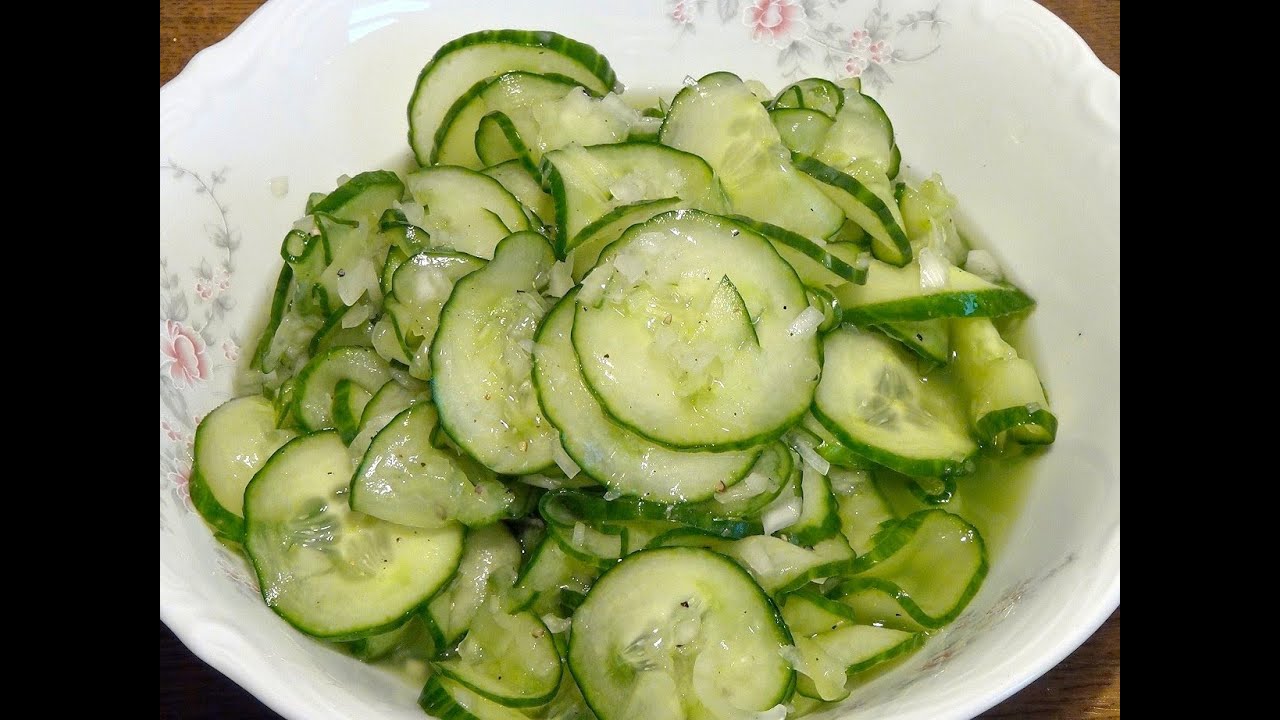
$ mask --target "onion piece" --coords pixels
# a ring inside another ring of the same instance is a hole
[[[919,251],[920,284],[923,289],[927,290],[944,288],[948,285],[950,263],[942,253],[930,246],[926,246]]]
[[[569,478],[574,478],[582,470],[564,449],[558,441],[553,447],[553,459],[562,472]]]
[[[764,509],[761,518],[765,535],[772,535],[776,532],[790,526],[799,520],[801,516],[801,499],[798,495],[785,493]]]
[[[289,180],[288,176],[278,176],[270,178],[268,182],[270,191],[275,197],[280,198],[287,196],[289,189]]]
[[[964,269],[969,272],[991,282],[998,282],[1004,279],[1003,272],[996,258],[988,251],[981,249],[975,249],[969,251],[964,264]]]
[[[758,472],[752,472],[739,482],[728,488],[724,492],[716,493],[714,497],[716,501],[727,504],[745,500],[759,495],[767,490],[770,485],[770,478],[765,474]]]
[[[543,615],[541,619],[543,623],[552,634],[559,634],[564,632],[570,628],[572,624],[572,618],[561,618],[553,614]]]
[[[809,305],[795,317],[788,329],[789,336],[805,338],[812,337],[825,319],[824,313],[819,309]]]

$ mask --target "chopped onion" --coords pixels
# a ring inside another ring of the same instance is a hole
[[[920,283],[922,288],[926,290],[945,288],[948,283],[948,274],[950,263],[942,253],[932,247],[923,247],[919,253]]]
[[[823,312],[812,306],[808,306],[798,314],[789,327],[788,332],[791,337],[812,337],[825,319]]]
[[[600,264],[585,277],[582,282],[582,288],[577,297],[577,302],[588,305],[595,305],[603,298],[605,289],[614,271],[612,263],[606,262]]]
[[[1004,279],[1002,270],[997,260],[990,252],[980,249],[969,250],[963,269],[969,272],[991,282],[998,282]]]
[[[366,257],[359,260],[353,267],[345,269],[337,279],[338,294],[344,304],[348,306],[353,305],[369,289],[372,298],[378,285],[378,279],[376,270],[372,262]]]
[[[610,488],[602,496],[605,501],[610,501],[615,500],[623,496],[622,492],[614,488]]]
[[[829,473],[831,466],[830,462],[820,455],[809,443],[807,439],[797,434],[791,436],[791,446],[801,457],[805,465],[812,468],[821,474],[825,475]]]
[[[784,645],[779,650],[779,655],[785,660],[794,668],[799,668],[802,664],[803,660],[801,655],[797,648],[793,645]]]
[[[645,264],[644,260],[638,257],[634,253],[624,252],[619,254],[613,259],[613,263],[616,269],[626,278],[628,282],[634,285],[645,273]]]
[[[289,180],[287,176],[277,176],[272,178],[268,181],[270,190],[273,195],[278,198],[283,198],[288,194],[289,188]]]
[[[573,287],[574,283],[572,276],[572,268],[568,258],[564,261],[559,261],[554,264],[550,270],[549,274],[547,291],[549,295],[557,298],[562,297]]]
[[[426,215],[424,207],[420,204],[416,202],[399,204],[399,208],[404,214],[408,222],[419,227],[424,227],[426,223]]]
[[[350,176],[346,174],[341,174],[336,180],[336,186],[340,186],[346,183],[351,180]]]
[[[561,618],[552,614],[542,615],[541,620],[550,632],[554,634],[559,634],[564,632],[570,628],[572,624],[572,618]]]
[[[553,446],[553,458],[556,464],[568,478],[574,478],[580,472],[580,468],[573,459],[569,456],[560,443],[556,442]]]
[[[359,326],[368,320],[371,314],[371,310],[369,304],[360,304],[351,307],[342,317],[341,321],[341,325],[344,329]]]
[[[751,472],[742,480],[724,491],[714,495],[715,500],[726,504],[748,499],[759,495],[767,490],[771,484],[768,476],[759,472]]]
[[[801,517],[801,498],[797,495],[791,494],[785,493],[772,503],[763,511],[762,520],[765,535],[770,535],[795,523]]]
[[[313,215],[307,215],[295,221],[292,225],[292,229],[301,231],[312,235],[319,232]]]
[[[644,178],[634,171],[622,176],[609,185],[608,191],[620,204],[629,204],[634,203],[645,198],[646,183]]]
[[[541,474],[532,474],[528,475],[518,476],[520,481],[532,486],[552,490],[560,489],[562,485],[558,481]]]
[[[686,75],[682,82],[685,86],[693,88],[698,86],[698,81],[690,75]]]
[[[574,547],[582,548],[585,544],[586,536],[586,526],[580,521],[575,523],[572,535],[572,543]]]

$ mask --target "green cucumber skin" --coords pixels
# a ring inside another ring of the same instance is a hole
[[[965,475],[972,472],[972,456],[957,460],[945,459],[910,459],[858,441],[843,430],[832,419],[825,415],[815,403],[811,408],[812,414],[843,446],[856,455],[870,461],[909,476],[918,477],[935,477],[940,478]]]
[[[192,503],[201,516],[214,530],[217,536],[237,543],[243,542],[245,530],[244,520],[224,508],[215,498],[198,469],[193,466],[188,487]]]
[[[499,129],[514,153],[515,157],[528,172],[536,179],[540,178],[540,164],[533,161],[531,150],[520,135],[513,121],[504,112],[496,111],[485,115],[482,119],[482,124],[486,121],[494,123]],[[477,154],[486,165],[495,164],[486,157],[487,153],[481,154],[478,142],[481,135],[477,134]]]
[[[289,304],[288,297],[293,278],[292,266],[286,261],[282,265],[273,294],[267,322],[261,334],[253,356],[251,369],[263,370],[263,363]]]
[[[857,284],[865,284],[867,276],[867,268],[857,268],[830,254],[821,247],[803,236],[781,227],[738,215],[729,217],[739,224],[755,231],[770,241],[780,243],[800,252],[821,265],[829,271],[849,282]]]
[[[554,32],[507,29],[475,32],[462,36],[443,45],[421,71],[415,83],[414,91],[408,104],[408,142],[419,165],[426,166],[434,162],[434,152],[439,140],[437,133],[447,125],[442,122],[437,128],[430,129],[433,140],[432,153],[425,158],[415,140],[415,125],[413,108],[440,60],[457,50],[481,44],[520,45],[528,47],[542,47],[572,59],[597,79],[603,89],[614,89],[617,85],[617,78],[607,59],[593,47]]]
[[[912,250],[908,236],[894,218],[889,208],[884,202],[857,179],[825,164],[812,157],[792,152],[792,160],[796,168],[824,184],[843,190],[872,212],[883,225],[898,254],[898,258],[881,260],[899,266],[907,265],[912,256]]]
[[[341,210],[348,202],[357,197],[370,187],[377,185],[397,185],[403,192],[403,184],[398,175],[391,171],[381,170],[363,172],[352,177],[314,206],[310,214],[330,214]]]
[[[994,317],[1022,312],[1035,307],[1035,301],[1019,289],[1008,286],[988,290],[974,291],[943,292],[864,306],[843,306],[844,320],[860,327],[877,326],[887,323],[921,321],[943,318]]]
[[[1052,444],[1056,438],[1058,423],[1056,416],[1047,409],[1041,408],[1033,412],[1021,405],[991,412],[983,416],[977,421],[975,429],[985,442],[990,443],[1002,432],[1015,429],[1021,426],[1038,426],[1043,432],[1032,435],[1022,434],[1016,439],[1025,444]]]

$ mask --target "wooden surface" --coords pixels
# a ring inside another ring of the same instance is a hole
[[[1120,714],[1120,613],[1118,609],[1082,647],[1037,681],[980,717],[986,719],[1005,718],[1064,719],[1117,718]],[[160,719],[165,720],[207,720],[231,718],[246,720],[276,720],[277,716],[242,689],[192,655],[161,622],[160,627]],[[256,0],[160,0],[160,86],[177,74],[196,52],[221,40],[262,3]],[[1044,4],[1073,27],[1089,44],[1108,67],[1120,72],[1120,0],[1044,0]]]

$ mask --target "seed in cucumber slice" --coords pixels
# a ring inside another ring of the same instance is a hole
[[[432,446],[429,439],[437,421],[436,408],[428,403],[418,403],[401,412],[373,439],[351,482],[350,504],[354,510],[391,522],[413,527],[434,528],[458,522],[477,527],[496,522],[514,502],[514,497],[492,473],[472,460]]]
[[[608,414],[621,424],[657,442],[678,449],[733,449],[758,445],[776,438],[803,415],[820,369],[815,327],[806,333],[790,330],[795,318],[809,307],[804,286],[764,237],[728,219],[688,210],[663,214],[630,229],[607,250],[579,293],[572,337],[584,378]],[[748,315],[714,300],[726,275],[742,296]],[[758,344],[744,331],[748,317]]]
[[[533,231],[511,234],[498,245],[492,263],[458,281],[440,316],[440,324],[431,347],[432,389],[442,428],[457,446],[495,472],[512,475],[536,473],[553,465],[557,432],[541,413],[531,378],[533,337],[548,307],[540,294],[555,258],[547,240]]]
[[[453,575],[462,553],[463,530],[455,523],[431,530],[403,527],[352,511],[346,501],[352,465],[347,449],[335,431],[323,431],[294,439],[275,452],[245,490],[245,544],[266,603],[285,620],[307,634],[331,640],[350,640],[385,632],[402,624]]]
[[[477,82],[502,73],[518,70],[566,75],[601,95],[613,89],[617,79],[607,60],[592,47],[558,34],[545,31],[497,30],[472,33],[453,40],[440,48],[420,73],[414,93],[409,103],[409,143],[419,164],[426,165],[435,161],[435,151],[442,120],[456,99]]]
[[[270,401],[260,396],[249,396],[230,400],[216,408],[202,420],[196,431],[194,442],[194,460],[190,490],[193,503],[202,517],[224,536],[237,541],[243,537],[243,506],[244,490],[254,475],[277,449],[296,435],[292,430],[277,430],[275,409]]]
[[[575,613],[569,651],[570,668],[589,706],[601,720],[632,718],[715,718],[768,710],[787,701],[792,691],[795,675],[781,653],[792,640],[775,607],[746,572],[725,556],[698,548],[663,548],[631,554],[599,578]]]
[[[881,335],[843,327],[824,336],[824,371],[812,407],[813,414],[839,442],[863,457],[905,474],[924,478],[968,473],[978,446],[968,431],[968,424],[950,389],[943,386],[945,378],[933,376],[925,383],[915,371],[908,355],[893,341]]]
[[[572,291],[553,308],[544,321],[535,340],[533,376],[540,403],[547,417],[560,431],[560,440],[564,449],[585,474],[619,493],[659,503],[684,503],[710,499],[718,491],[732,487],[745,476],[760,453],[758,448],[720,453],[674,451],[657,444],[613,422],[604,412],[583,379],[570,336],[574,319],[576,291]]]

